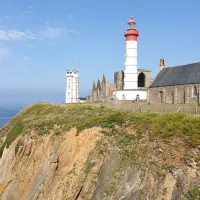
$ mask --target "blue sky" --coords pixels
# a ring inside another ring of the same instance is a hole
[[[54,1],[40,0],[0,0],[0,104],[26,104],[45,99],[51,101],[64,102],[65,94],[65,70],[73,66],[73,57],[76,56],[80,79],[80,96],[85,96],[90,94],[93,80],[101,79],[104,72],[107,78],[112,82],[113,80],[113,73],[117,70],[123,69],[124,65],[124,59],[125,39],[123,35],[127,27],[127,22],[132,14],[137,23],[137,28],[140,33],[138,40],[138,60],[139,68],[143,68],[152,70],[152,77],[155,77],[159,67],[159,60],[162,55],[166,58],[166,65],[171,66],[200,61],[199,45],[200,43],[200,25],[199,27],[200,14],[199,9],[200,5],[200,1],[196,0],[170,0],[166,1],[154,0],[149,1],[145,0],[136,1],[120,0],[116,1],[112,0],[75,0],[71,1],[67,0],[58,0]]]

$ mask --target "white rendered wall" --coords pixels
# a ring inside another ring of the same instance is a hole
[[[126,41],[125,62],[124,73],[124,89],[137,89],[138,82],[137,71],[137,41],[131,40],[132,41],[128,40],[130,41]]]
[[[139,95],[139,99],[142,100],[147,100],[147,91],[134,90],[130,91],[120,90],[121,91],[116,91],[113,93],[113,97],[118,100],[131,100],[131,101],[136,99],[136,96]]]
[[[66,98],[65,102],[68,103],[74,103],[79,102],[79,87],[78,82],[79,84],[78,77],[78,71],[72,70],[68,71],[67,71],[66,75],[67,79],[66,88]]]

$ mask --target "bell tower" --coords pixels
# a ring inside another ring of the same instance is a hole
[[[160,72],[161,71],[166,67],[165,64],[165,60],[163,56],[162,57],[160,60],[160,66],[159,64],[160,68]]]

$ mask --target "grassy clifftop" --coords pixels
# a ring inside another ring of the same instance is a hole
[[[37,199],[58,199],[57,193],[62,193],[59,199],[95,199],[127,199],[178,200],[195,200],[199,199],[200,195],[200,118],[178,113],[174,114],[137,113],[112,110],[102,107],[96,107],[85,105],[66,105],[36,104],[28,106],[24,109],[8,123],[0,129],[0,174],[2,178],[0,182],[0,196],[2,199],[8,199],[8,195],[13,194],[12,199],[20,199],[17,195],[28,195],[30,200],[35,196],[42,196]],[[4,152],[5,147],[11,147]],[[20,188],[18,189],[12,191],[12,188]]]
[[[178,138],[183,141],[186,145],[195,147],[200,144],[200,117],[194,117],[184,114],[164,114],[146,113],[140,114],[129,112],[117,111],[104,108],[103,106],[98,108],[90,106],[80,105],[73,105],[65,106],[46,104],[37,104],[26,107],[6,125],[0,130],[0,157],[5,146],[9,146],[20,134],[30,134],[33,130],[39,135],[47,135],[52,128],[56,135],[57,134],[62,131],[67,131],[76,126],[78,132],[90,127],[98,126],[105,128],[109,128],[111,132],[102,131],[106,134],[113,136],[120,137],[128,143],[130,139],[134,139],[142,137],[147,134],[151,138],[153,139],[158,137],[168,142],[174,138]],[[125,129],[128,127],[136,131],[136,135],[127,134]],[[59,128],[55,128],[55,124],[59,126]],[[116,127],[120,126],[120,132]]]

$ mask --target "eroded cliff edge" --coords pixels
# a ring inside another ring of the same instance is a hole
[[[47,104],[35,104],[24,109],[6,125],[0,131],[0,200],[18,200],[22,199],[31,200],[73,200],[106,199],[137,200],[141,199],[158,200],[177,200],[179,199],[198,200],[200,197],[200,118],[190,116],[181,114],[171,114],[161,115],[148,113],[144,114],[139,114],[128,112],[109,110],[103,107],[97,108],[79,105],[73,106],[59,106]]]

